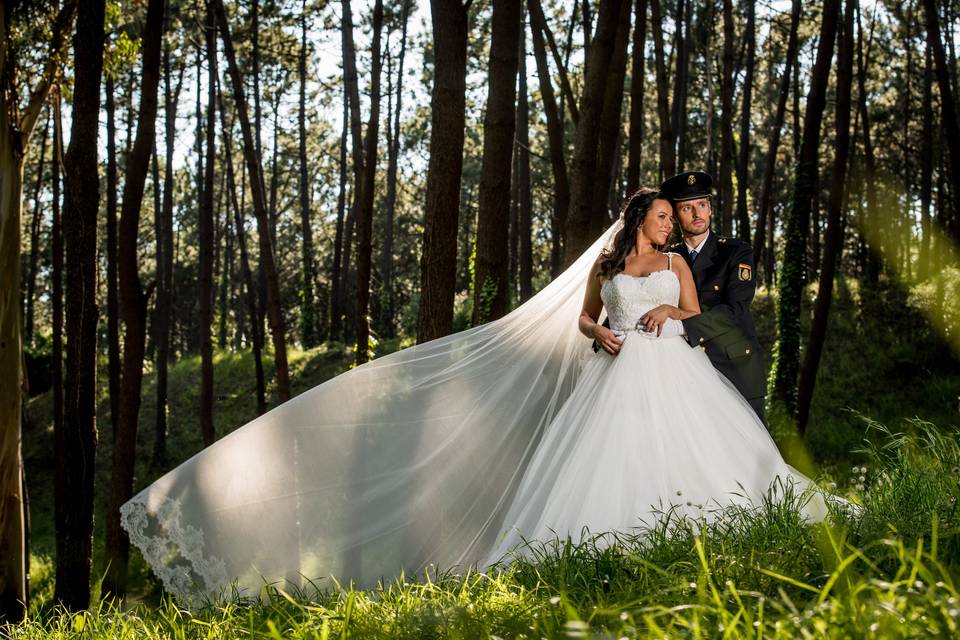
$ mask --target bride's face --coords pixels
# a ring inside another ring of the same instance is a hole
[[[673,227],[673,209],[669,201],[662,199],[655,199],[651,205],[640,227],[640,233],[651,243],[655,245],[666,245]]]

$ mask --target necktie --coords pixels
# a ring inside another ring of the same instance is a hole
[[[689,255],[691,263],[694,262],[699,253],[697,250],[693,250],[689,252]]]

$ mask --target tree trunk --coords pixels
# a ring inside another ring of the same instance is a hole
[[[651,29],[653,36],[655,52],[655,66],[657,89],[657,111],[660,127],[659,137],[660,157],[658,182],[676,174],[676,160],[670,118],[670,111],[668,101],[669,79],[664,53],[663,28],[660,0],[649,0],[651,12]]]
[[[624,0],[613,0],[601,4],[597,21],[597,26],[586,74],[580,109],[581,119],[576,131],[571,188],[571,198],[566,228],[565,264],[570,265],[592,242],[591,231],[594,217],[598,208],[603,206],[606,200],[606,190],[603,191],[603,198],[598,202],[595,198],[594,182],[598,168],[597,150],[601,139],[601,121],[609,69],[614,56],[619,21],[623,13],[620,8]]]
[[[684,170],[685,135],[686,107],[686,96],[687,92],[690,42],[690,19],[691,11],[690,4],[684,0],[677,0],[675,18],[675,32],[674,50],[676,54],[676,74],[674,80],[673,89],[670,132],[673,138],[671,144],[675,151],[678,172]]]
[[[559,273],[562,261],[563,234],[565,227],[570,195],[565,156],[564,131],[562,114],[558,109],[550,75],[543,38],[543,26],[545,22],[539,0],[528,0],[528,9],[539,83],[547,125],[553,181],[553,214],[551,218],[551,271],[554,276]]]
[[[884,242],[884,235],[880,230],[880,215],[876,190],[877,165],[872,141],[870,117],[867,107],[866,70],[863,48],[863,31],[859,10],[857,16],[859,36],[857,46],[857,61],[858,105],[859,115],[862,122],[862,133],[864,149],[866,192],[866,205],[865,228],[871,232],[866,236],[870,250],[867,256],[867,279],[875,284],[878,280],[883,258]]]
[[[404,65],[407,39],[407,25],[412,0],[403,0],[401,12],[401,36],[396,85],[396,94],[392,104],[392,123],[388,121],[388,157],[385,232],[383,249],[381,255],[381,310],[380,327],[384,338],[393,338],[395,334],[395,319],[393,250],[399,149],[400,131],[400,117],[402,106]],[[389,88],[388,94],[393,95]]]
[[[299,132],[299,181],[301,222],[300,324],[303,347],[311,348],[319,344],[318,320],[315,314],[314,284],[316,278],[314,266],[314,252],[311,219],[307,153],[306,110],[306,70],[307,48],[307,11],[306,0],[303,0],[300,19],[301,25],[301,37],[298,64],[299,88],[298,128]]]
[[[734,41],[734,29],[732,0],[722,0],[723,38],[721,89],[721,137],[719,167],[721,233],[728,236],[732,235],[733,229],[733,127]]]
[[[366,133],[364,154],[360,209],[358,214],[357,293],[356,328],[357,342],[356,361],[358,365],[367,362],[369,358],[369,336],[370,330],[368,313],[369,307],[372,258],[372,231],[379,128],[381,65],[381,38],[383,18],[382,0],[375,0],[373,16],[373,39],[371,55],[372,61],[370,99],[371,106]]]
[[[349,93],[345,85],[343,91],[343,102],[342,125],[339,152],[339,171],[340,177],[337,204],[337,215],[334,248],[334,259],[331,277],[330,314],[330,340],[344,340],[342,319],[344,267],[343,262],[344,237],[345,231],[344,227],[346,192],[348,184],[348,178],[346,158],[348,127],[349,129]]]
[[[199,305],[198,312],[201,364],[199,415],[204,446],[211,446],[216,438],[213,417],[214,373],[211,329],[213,318],[213,295],[214,211],[214,169],[215,157],[216,97],[217,63],[215,18],[212,7],[207,2],[205,33],[208,74],[207,83],[207,106],[205,136],[206,162],[204,176],[204,184],[198,224],[198,275]]]
[[[626,187],[627,194],[632,194],[640,187],[640,168],[642,157],[644,129],[644,105],[646,26],[647,0],[636,0],[635,11],[635,25],[633,35],[630,95],[629,154]]]
[[[464,5],[461,0],[431,0],[435,68],[431,101],[430,158],[428,168],[424,224],[424,239],[421,262],[421,294],[417,326],[417,341],[421,343],[449,334],[452,329],[457,238],[460,204],[459,200],[462,168],[465,118],[465,88],[468,4]]]
[[[797,380],[800,352],[800,319],[805,270],[806,233],[809,227],[813,181],[819,157],[820,126],[826,99],[826,92],[839,15],[839,0],[825,0],[817,55],[812,74],[803,125],[803,135],[790,202],[786,211],[784,227],[785,244],[782,268],[778,278],[779,300],[777,307],[777,322],[778,338],[770,377],[773,400],[783,405],[788,415],[795,416],[797,405]]]
[[[510,301],[508,233],[510,208],[511,162],[516,124],[516,82],[518,67],[518,41],[522,17],[521,0],[498,0],[493,7],[492,28],[488,80],[488,95],[484,122],[482,170],[481,175],[474,268],[473,299],[473,326],[500,318],[508,312]]]
[[[125,596],[130,542],[120,523],[120,507],[132,497],[136,442],[142,383],[146,328],[146,306],[149,293],[142,290],[139,275],[137,249],[137,235],[148,164],[155,140],[155,126],[160,68],[160,55],[164,16],[164,0],[150,0],[143,29],[142,62],[143,66],[137,131],[132,150],[127,159],[119,231],[119,250],[118,254],[120,309],[125,328],[119,411],[112,465],[110,505],[107,516],[106,559],[109,564],[103,583],[103,593],[119,597]]]
[[[555,63],[560,81],[561,95],[561,102],[565,98],[570,107],[571,120],[576,127],[579,121],[579,112],[569,79],[567,60],[562,58],[551,29],[545,18],[540,0],[528,0],[531,21],[536,20],[542,35],[545,39]],[[573,23],[576,18],[576,4],[571,18],[570,29],[568,34],[567,51],[567,59],[569,58],[569,51],[572,46]]]
[[[960,125],[957,120],[957,112],[955,100],[950,80],[950,70],[941,36],[936,4],[933,0],[923,0],[926,15],[927,35],[929,45],[932,49],[935,70],[941,101],[941,120],[947,133],[945,137],[950,159],[949,165],[952,185],[960,185]],[[960,228],[960,198],[953,197],[954,210],[952,217],[955,227]]]
[[[262,357],[264,338],[257,321],[256,291],[246,243],[242,204],[238,203],[236,195],[232,145],[232,126],[227,123],[221,94],[219,100],[223,144],[229,190],[228,199],[228,209],[232,209],[237,243],[240,252],[241,272],[246,293],[244,298],[250,323],[250,333],[255,366],[257,409],[259,416],[266,412],[265,379]],[[246,189],[241,179],[241,193]]]
[[[755,265],[760,265],[765,247],[767,228],[772,220],[772,194],[774,173],[786,111],[786,106],[790,91],[790,80],[791,72],[797,53],[798,30],[801,11],[801,0],[793,0],[787,49],[783,67],[783,73],[780,80],[777,105],[769,140],[764,171],[761,186],[756,238],[753,248]]]
[[[755,32],[755,0],[747,0],[747,17],[744,34],[746,40],[747,56],[744,80],[740,131],[739,140],[739,153],[737,173],[738,182],[736,215],[738,222],[738,233],[739,237],[749,243],[751,240],[750,219],[747,206],[747,192],[751,183],[749,167],[750,153],[750,118],[752,110],[752,93],[754,76],[756,39]]]
[[[526,56],[526,31],[523,24],[521,3],[521,18],[519,32],[518,86],[517,109],[517,132],[516,136],[517,164],[516,185],[519,214],[519,279],[520,303],[524,302],[532,296],[532,273],[533,267],[532,244],[532,206],[530,176],[529,125],[529,113]]]
[[[61,213],[61,164],[63,157],[63,141],[59,86],[51,92],[54,127],[52,169],[52,223],[51,227],[52,263],[52,363],[51,367],[54,435],[64,433],[64,390],[63,367],[64,294],[63,287],[64,257],[64,243]]]
[[[80,610],[89,606],[93,533],[94,465],[97,442],[96,417],[96,348],[98,313],[96,302],[97,262],[97,224],[99,209],[98,145],[101,75],[103,63],[105,3],[92,2],[79,14],[74,42],[76,76],[73,95],[70,144],[65,157],[64,235],[66,254],[66,317],[67,339],[65,394],[63,430],[55,434],[55,515],[57,555],[55,600],[70,610]]]
[[[273,336],[275,355],[277,394],[281,403],[291,398],[286,349],[286,334],[279,292],[279,283],[275,263],[265,196],[260,157],[255,148],[248,115],[243,83],[237,63],[227,19],[222,0],[210,0],[213,4],[233,87],[234,97],[244,141],[244,154],[249,174],[258,229],[261,263],[265,269],[267,284],[267,299],[271,332]]]
[[[29,345],[33,343],[35,297],[36,284],[39,256],[39,249],[42,209],[40,197],[44,176],[46,150],[49,133],[49,119],[48,117],[42,134],[39,158],[37,166],[37,174],[33,196],[34,205],[30,228],[30,251],[28,265],[28,271],[24,304],[24,342]]]
[[[932,72],[932,49],[928,44],[925,48],[925,58],[922,115],[922,137],[920,194],[921,202],[921,233],[918,270],[920,279],[926,279],[931,273],[931,238],[932,234],[931,213],[933,158],[934,154],[933,141]]]
[[[630,29],[631,6],[629,1],[623,1],[621,5],[613,51],[608,68],[604,92],[603,110],[600,120],[599,146],[596,173],[593,182],[593,198],[596,208],[591,223],[589,242],[603,231],[617,214],[620,197],[612,188],[615,187],[616,161],[620,157],[619,148],[622,138],[622,110],[624,79],[626,74],[627,51]],[[616,195],[610,198],[611,191]]]
[[[20,442],[22,424],[23,380],[23,345],[20,327],[20,231],[23,200],[23,164],[33,130],[56,75],[77,6],[76,0],[68,0],[60,10],[51,26],[52,37],[39,79],[33,87],[25,108],[20,112],[17,94],[14,89],[18,73],[17,62],[9,48],[9,28],[18,29],[18,25],[7,22],[11,15],[8,7],[0,8],[0,78],[4,78],[0,91],[0,622],[18,622],[24,618],[28,608],[26,525],[23,458]]]
[[[174,180],[173,161],[177,130],[176,126],[177,105],[185,67],[180,67],[176,89],[172,88],[172,73],[170,63],[170,47],[166,44],[163,53],[165,140],[165,163],[162,206],[160,211],[155,212],[157,243],[157,294],[155,302],[155,313],[156,325],[154,329],[156,344],[155,364],[156,370],[156,422],[151,465],[158,470],[166,466],[168,373],[171,335],[173,273],[173,196]]]
[[[835,132],[835,150],[828,215],[828,225],[811,330],[802,369],[800,373],[798,399],[798,424],[801,434],[805,431],[808,422],[815,383],[825,339],[832,296],[833,282],[842,251],[844,231],[844,191],[850,142],[850,124],[854,29],[853,25],[854,0],[846,0],[846,7],[838,40]]]

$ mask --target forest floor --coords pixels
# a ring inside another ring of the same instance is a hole
[[[611,549],[591,538],[576,544],[542,546],[535,561],[520,560],[502,575],[439,576],[397,583],[379,591],[336,590],[322,594],[276,595],[269,604],[228,605],[189,612],[163,596],[158,583],[135,550],[131,559],[131,596],[123,612],[108,607],[80,616],[58,615],[49,609],[53,591],[53,444],[49,392],[32,398],[27,405],[29,424],[23,437],[31,510],[31,619],[16,629],[16,637],[285,637],[581,637],[598,634],[602,637],[779,637],[820,636],[879,637],[957,634],[960,617],[960,516],[955,503],[960,491],[960,365],[926,312],[931,296],[890,286],[865,291],[854,281],[845,281],[836,294],[805,446],[818,467],[821,484],[865,506],[860,515],[837,511],[833,527],[803,525],[794,500],[766,505],[756,513],[732,512],[717,525],[702,530],[681,521],[641,538],[621,535]],[[170,367],[169,460],[163,469],[150,468],[155,419],[154,374],[146,373],[138,441],[137,489],[200,449],[202,440],[197,422],[199,357],[186,357]],[[256,417],[255,382],[251,354],[223,351],[215,357],[215,421],[218,438]],[[349,368],[352,356],[342,345],[333,343],[307,351],[290,351],[291,374],[295,395]],[[108,398],[100,400],[94,568],[102,574],[103,537],[111,451]],[[753,310],[767,354],[773,338],[773,298],[760,292]],[[397,348],[397,342],[380,346],[384,352]]]

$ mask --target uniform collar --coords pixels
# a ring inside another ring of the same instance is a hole
[[[712,231],[708,229],[708,232],[704,235],[703,239],[699,242],[697,246],[693,246],[689,244],[686,240],[683,240],[685,246],[688,252],[697,251],[698,254],[703,252],[702,251],[706,244],[712,234]]]

